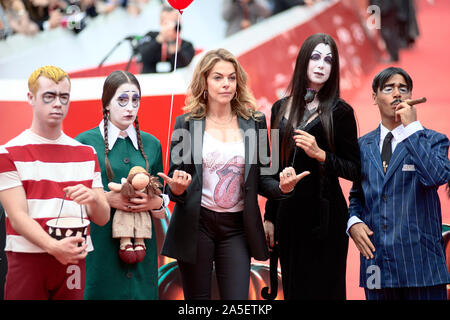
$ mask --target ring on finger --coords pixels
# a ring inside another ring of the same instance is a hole
[[[287,175],[285,176],[290,177],[291,175],[291,173],[289,172],[285,174]]]

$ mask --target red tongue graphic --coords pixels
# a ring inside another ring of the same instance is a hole
[[[219,177],[219,181],[217,185],[214,192],[214,200],[218,206],[223,207],[221,208],[229,209],[235,206],[243,196],[243,193],[241,192],[244,168],[244,162],[243,158],[239,156],[236,156],[231,159],[220,169],[216,171]],[[237,160],[241,159],[241,161]]]

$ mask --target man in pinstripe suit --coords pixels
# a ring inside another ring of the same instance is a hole
[[[374,104],[378,106],[381,117],[381,123],[378,128],[359,139],[362,170],[361,181],[354,184],[350,194],[348,232],[361,253],[360,286],[364,287],[367,300],[385,300],[398,299],[417,300],[428,299],[433,300],[446,299],[446,284],[450,282],[450,277],[447,269],[441,231],[442,218],[439,198],[437,192],[439,186],[446,183],[450,177],[450,163],[448,157],[449,141],[445,135],[423,127],[418,120],[415,107],[409,105],[404,101],[411,98],[413,85],[410,77],[403,69],[390,67],[375,76],[372,86]],[[389,142],[384,143],[385,137],[391,137]]]

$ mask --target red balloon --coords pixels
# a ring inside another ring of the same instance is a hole
[[[194,0],[168,0],[169,4],[175,9],[179,10],[180,13],[182,13],[182,9],[183,10],[189,6],[193,1]]]

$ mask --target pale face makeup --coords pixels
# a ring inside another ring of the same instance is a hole
[[[32,127],[35,131],[35,133],[42,134],[44,128],[59,128],[68,111],[70,96],[70,85],[69,80],[65,78],[57,83],[47,77],[40,76],[37,81],[39,85],[35,95],[29,91],[28,96],[29,103],[33,106],[34,114]]]
[[[121,130],[125,130],[135,121],[139,107],[140,101],[140,96],[139,91],[136,85],[129,83],[125,83],[118,87],[115,94],[106,108],[109,112],[109,119],[115,126]]]
[[[309,61],[307,73],[310,87],[318,91],[325,83],[329,78],[331,73],[332,63],[332,59],[333,59],[330,46],[323,43],[319,43],[314,49],[312,53]]]

